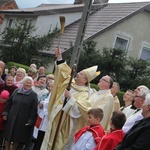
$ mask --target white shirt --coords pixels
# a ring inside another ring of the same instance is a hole
[[[131,109],[132,105],[130,105],[126,107],[121,111],[126,115],[127,120],[130,116],[132,116],[136,111],[136,109]]]
[[[49,95],[45,100],[43,103],[43,110],[42,108],[39,115],[40,117],[40,113],[42,117],[43,115],[42,121],[40,125],[39,130],[43,131],[47,131],[46,130],[48,123],[48,106],[51,93],[50,95],[49,93]]]
[[[41,124],[40,125],[38,129],[35,125],[33,134],[34,138],[37,138],[38,132],[40,130],[45,132],[48,124],[48,107],[50,96],[52,94],[48,94],[50,95],[44,100],[46,101],[43,101],[43,108],[42,109],[38,108],[38,113],[40,117],[41,118],[42,118]]]
[[[130,128],[131,130],[131,128],[135,123],[135,122],[140,120],[143,119],[142,113],[141,115],[142,110],[140,110],[134,114],[127,119],[123,127],[122,128],[122,129],[125,133],[129,131]]]
[[[91,132],[87,131],[88,132],[83,133],[76,143],[73,145],[71,150],[94,150],[94,149],[96,146],[96,141],[95,143],[94,138]]]

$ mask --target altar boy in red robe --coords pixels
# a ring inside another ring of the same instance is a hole
[[[98,108],[93,108],[88,111],[88,120],[89,126],[87,126],[78,131],[75,135],[75,141],[73,145],[71,150],[82,150],[80,149],[94,150],[97,144],[100,141],[104,134],[104,130],[100,124],[101,121],[103,117],[103,113],[102,109]]]
[[[114,150],[115,147],[121,142],[122,142],[124,135],[124,131],[123,133],[122,127],[124,124],[126,120],[126,118],[125,114],[120,111],[114,111],[111,118],[110,124],[111,128],[110,126],[110,132],[105,134],[101,140],[98,144],[96,148],[96,150]]]

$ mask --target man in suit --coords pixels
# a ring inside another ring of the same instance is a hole
[[[149,150],[150,144],[149,140],[150,138],[150,94],[149,92],[146,96],[145,102],[143,103],[142,108],[142,116],[145,117],[141,120],[135,123],[133,127],[127,132],[123,140],[115,149],[116,150],[145,150]]]

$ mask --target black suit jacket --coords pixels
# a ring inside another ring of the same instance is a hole
[[[121,143],[114,149],[117,150],[150,150],[150,117],[146,118],[145,118],[134,124],[134,125],[126,134],[122,142],[123,143]]]

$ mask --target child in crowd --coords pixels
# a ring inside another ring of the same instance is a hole
[[[72,150],[84,150],[82,149],[91,150],[95,150],[96,145],[97,145],[103,136],[104,135],[104,131],[101,125],[100,124],[101,121],[103,117],[103,113],[102,109],[98,108],[93,108],[88,111],[88,120],[89,126],[87,126],[78,131],[75,135],[75,139],[74,143],[72,147]]]
[[[111,118],[110,127],[111,125],[110,129],[110,133],[106,133],[98,144],[96,150],[112,150],[121,142],[122,142],[124,136],[124,132],[123,132],[122,128],[126,120],[126,118],[125,114],[119,111],[114,111]]]
[[[3,136],[3,133],[5,122],[3,119],[3,118],[2,114],[6,105],[6,103],[8,99],[10,94],[7,90],[3,90],[0,95],[0,145],[2,145],[3,139],[2,134]]]

